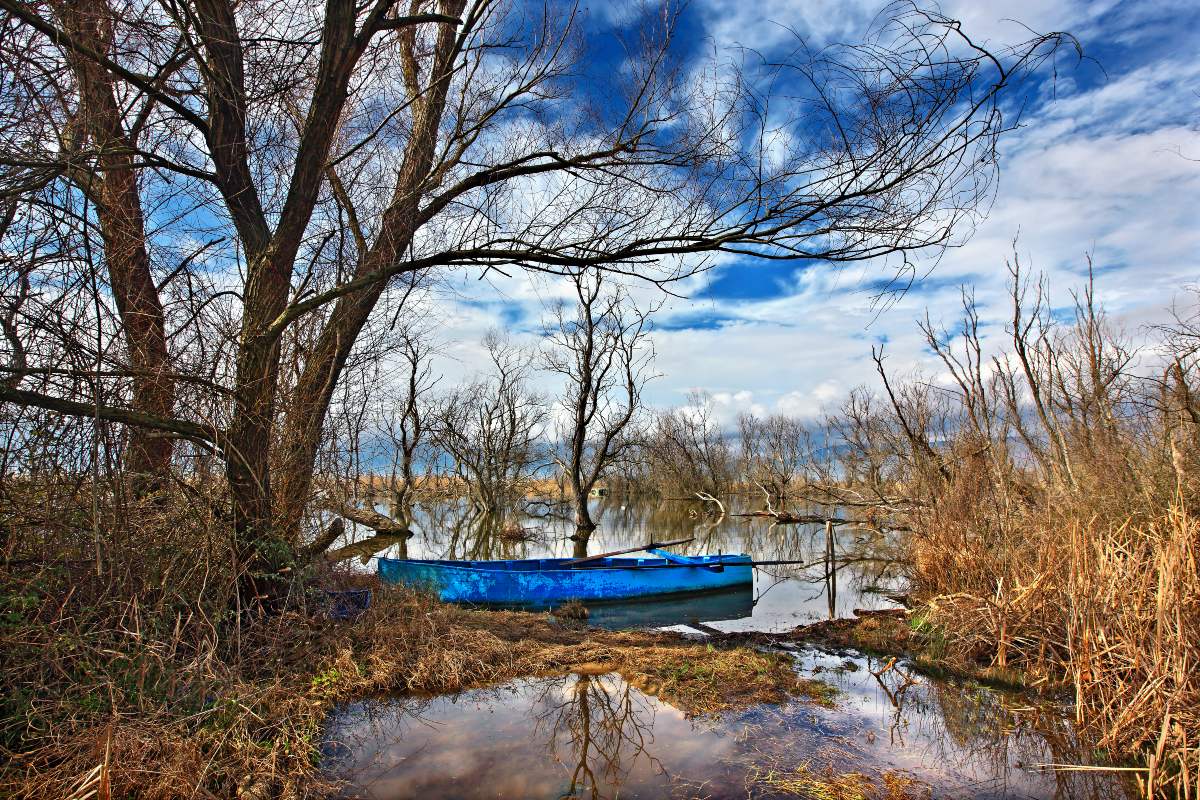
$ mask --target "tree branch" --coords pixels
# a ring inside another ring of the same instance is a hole
[[[129,425],[172,433],[191,439],[196,439],[221,446],[223,435],[219,429],[184,420],[164,418],[123,408],[64,399],[32,391],[18,389],[0,385],[0,402],[9,402],[26,407],[36,407],[71,416],[92,419],[98,418]]]

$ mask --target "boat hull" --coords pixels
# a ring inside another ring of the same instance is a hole
[[[552,606],[568,600],[603,601],[714,591],[751,583],[753,579],[750,555],[713,555],[695,557],[696,565],[679,566],[660,558],[608,558],[576,568],[567,567],[568,559],[545,559],[510,561],[468,561],[379,559],[378,574],[383,582],[408,585],[429,590],[446,602],[511,605]]]

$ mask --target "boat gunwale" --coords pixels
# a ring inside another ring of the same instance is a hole
[[[535,559],[481,560],[458,562],[451,560],[427,559],[397,559],[380,556],[377,561],[403,565],[408,564],[468,572],[521,573],[525,572],[542,574],[553,573],[577,574],[612,571],[635,571],[648,568],[655,569],[668,567],[678,569],[690,568],[711,570],[712,566],[753,568],[750,554],[722,554],[717,556],[710,555],[694,557],[715,560],[689,564],[675,564],[661,558],[634,558],[621,560],[633,562],[653,561],[658,563],[653,564],[637,563],[622,565],[563,567],[558,566],[542,569],[535,568],[526,570],[491,567],[461,566],[465,564],[496,564],[531,563],[545,561],[569,562],[574,559]],[[739,559],[730,562],[724,559]]]

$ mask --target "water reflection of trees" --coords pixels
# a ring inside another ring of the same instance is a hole
[[[655,712],[650,702],[628,684],[612,675],[572,675],[566,682],[548,684],[540,701],[535,730],[548,738],[548,747],[556,763],[564,764],[570,771],[568,785],[559,797],[596,800],[608,796],[619,797],[623,780],[639,759],[645,758],[652,768],[664,773],[661,763],[648,752]]]
[[[1044,704],[1031,704],[1022,696],[969,683],[924,678],[892,659],[867,659],[867,667],[888,703],[887,722],[891,745],[904,747],[922,741],[925,764],[950,778],[955,790],[994,795],[1010,791],[1022,797],[1030,768],[1043,763],[1087,763],[1087,754],[1060,710]],[[1054,799],[1106,800],[1122,796],[1120,784],[1112,774],[1089,772],[1057,772],[1040,778],[1049,784]]]
[[[414,537],[406,542],[377,539],[383,556],[464,559],[512,559],[560,556],[580,557],[654,541],[696,537],[681,553],[749,553],[760,559],[783,559],[803,561],[800,565],[767,567],[759,571],[760,595],[778,583],[794,582],[812,595],[802,600],[808,608],[823,604],[832,617],[850,612],[837,603],[858,604],[865,590],[896,588],[902,576],[898,558],[901,533],[884,534],[864,529],[843,527],[836,529],[832,550],[828,549],[824,526],[818,524],[776,525],[767,520],[730,516],[745,509],[752,498],[733,498],[725,501],[729,514],[722,516],[712,503],[623,497],[612,494],[593,499],[593,516],[600,528],[586,541],[570,538],[574,530],[570,521],[552,516],[529,516],[527,507],[495,513],[482,512],[463,500],[453,498],[422,502],[414,508],[411,518]],[[538,531],[534,537],[508,535],[516,527]],[[354,553],[369,547],[365,542]]]
[[[455,777],[444,772],[447,763],[467,772],[472,780],[487,778],[473,769],[496,769],[490,754],[477,748],[499,744],[512,762],[492,776],[506,786],[533,792],[533,796],[546,796],[550,786],[561,800],[598,800],[623,796],[625,783],[645,784],[646,777],[667,772],[651,751],[656,703],[612,673],[599,676],[574,674],[558,678],[522,681],[516,692],[501,689],[473,691],[448,705],[447,698],[361,703],[341,709],[322,747],[327,775],[348,781],[354,796],[391,797],[400,789],[407,796],[455,797]],[[491,719],[485,707],[507,720],[512,712],[528,716],[532,729],[530,736],[502,743],[486,732]],[[562,768],[562,783],[539,768],[525,774],[532,765],[543,764],[545,752]],[[464,715],[483,712],[484,716],[467,731],[461,727]],[[465,731],[461,737],[439,732],[449,723],[447,730]],[[460,793],[473,796],[482,794],[469,789]]]
[[[445,503],[428,510],[430,535],[421,542],[431,552],[439,553],[438,557],[450,559],[475,560],[517,559],[535,557],[542,546],[540,529],[523,517],[513,513],[482,511],[466,503]]]
[[[425,713],[433,703],[432,699],[405,698],[395,701],[367,701],[343,706],[334,717],[321,745],[324,773],[336,782],[349,784],[355,791],[345,796],[362,797],[386,796],[394,788],[403,767],[418,760],[414,758],[395,760],[394,751],[401,747],[410,734],[426,725]]]
[[[623,796],[633,787],[679,785],[655,755],[676,759],[689,748],[677,738],[654,741],[657,704],[615,675],[574,675],[523,682],[517,690],[471,691],[468,702],[431,701],[437,708],[417,701],[363,705],[341,718],[330,738],[341,746],[326,750],[329,769],[374,796],[394,796],[397,785],[434,796],[455,796],[444,765],[462,763],[465,768],[495,770],[494,778],[548,795],[550,789],[563,800],[598,800]],[[881,718],[873,722],[844,707],[825,713],[817,724],[810,706],[765,707],[718,724],[738,742],[714,766],[685,777],[716,781],[767,765],[792,765],[810,758],[836,771],[877,772],[880,762],[872,748],[876,733],[893,754],[920,759],[914,775],[948,796],[1027,796],[1099,800],[1123,796],[1113,775],[1089,773],[1028,774],[1028,767],[1040,763],[1081,763],[1081,746],[1059,712],[1050,706],[1032,706],[1020,696],[975,685],[935,680],[913,674],[905,664],[868,657],[865,670],[845,672],[842,679],[854,693],[877,685]],[[510,730],[515,718],[529,720],[516,738],[496,738],[490,731]],[[488,749],[497,747],[511,763],[499,769]],[[552,774],[541,767],[547,754],[561,768]],[[453,735],[436,733],[445,722],[452,722]],[[459,720],[480,712],[485,716],[466,725]],[[496,723],[478,704],[493,705]]]

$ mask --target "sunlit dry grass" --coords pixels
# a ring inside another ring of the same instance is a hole
[[[0,630],[6,685],[1,728],[6,761],[0,772],[0,796],[18,798],[107,797],[318,797],[330,788],[320,777],[317,748],[324,718],[338,703],[384,693],[434,694],[485,686],[522,676],[560,674],[576,670],[615,671],[687,713],[700,714],[807,693],[787,659],[737,647],[711,647],[666,634],[603,631],[555,624],[544,615],[513,612],[473,612],[445,605],[408,591],[376,586],[373,606],[356,622],[328,620],[315,606],[242,621],[240,628],[200,604],[120,596],[109,587],[95,587],[71,597],[67,582],[87,583],[82,576],[47,572],[36,577],[4,572],[7,612]]]
[[[1014,535],[1004,548],[996,549],[948,527],[930,527],[920,542],[917,576],[929,621],[938,627],[956,656],[1027,674],[1026,682],[1057,681],[1067,684],[1074,697],[1077,723],[1090,733],[1097,748],[1116,756],[1144,753],[1146,787],[1189,797],[1200,796],[1197,771],[1200,766],[1200,681],[1195,667],[1200,661],[1200,523],[1183,510],[1171,509],[1158,519],[1121,524],[1063,513],[1025,516],[1014,521]]]
[[[1078,727],[1099,758],[1139,770],[1146,793],[1200,799],[1200,444],[1200,304],[1157,333],[1154,349],[1137,350],[1105,316],[1090,283],[1075,295],[1074,321],[1062,322],[1053,313],[1043,285],[1026,277],[1015,258],[1012,263],[1012,312],[1001,354],[989,363],[972,297],[965,293],[961,334],[954,338],[926,322],[922,329],[946,381],[894,378],[875,352],[885,396],[854,395],[831,423],[850,442],[841,466],[842,482],[829,493],[870,507],[909,528],[915,617],[925,644],[941,657],[1032,686],[1073,695]]]

